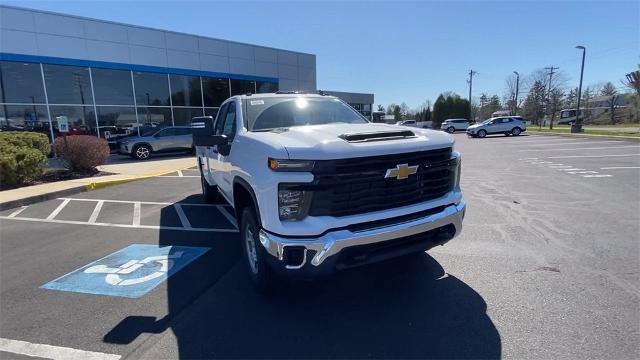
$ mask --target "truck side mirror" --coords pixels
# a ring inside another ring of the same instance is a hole
[[[214,140],[214,118],[211,116],[205,116],[201,117],[194,117],[191,122],[191,126],[193,141],[194,146],[210,146],[217,145]],[[217,141],[221,141],[219,138]]]

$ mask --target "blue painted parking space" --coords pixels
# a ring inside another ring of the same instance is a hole
[[[205,247],[164,246],[141,244],[133,244],[60,277],[45,284],[41,288],[55,290],[133,298],[138,298],[152,290],[169,277],[209,250]]]

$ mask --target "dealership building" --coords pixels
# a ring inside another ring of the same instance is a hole
[[[188,124],[193,116],[215,115],[220,104],[231,95],[283,91],[316,92],[316,56],[311,54],[113,22],[22,8],[0,6],[0,129],[5,130],[26,130],[46,132],[50,136],[57,136],[57,119],[67,118],[71,131],[105,137],[115,134],[137,132],[140,128]],[[325,91],[342,99],[369,118],[374,94],[365,94]]]

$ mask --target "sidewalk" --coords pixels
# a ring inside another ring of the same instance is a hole
[[[0,210],[22,206],[59,197],[67,196],[73,194],[150,177],[157,176],[196,166],[196,161],[194,157],[185,157],[183,158],[161,158],[144,161],[126,161],[119,159],[110,159],[109,164],[97,167],[101,171],[111,173],[115,175],[100,176],[82,179],[77,179],[34,185],[10,190],[0,191]]]

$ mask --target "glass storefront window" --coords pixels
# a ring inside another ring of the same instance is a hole
[[[138,107],[137,111],[138,115],[138,122],[141,127],[161,127],[172,126],[172,122],[171,107]]]
[[[51,105],[50,108],[53,126],[55,135],[58,136],[57,116],[66,116],[69,124],[69,135],[96,135],[96,124],[94,110],[93,106],[69,106]]]
[[[270,93],[277,92],[279,88],[279,87],[278,83],[264,82],[259,81],[255,83],[257,88],[257,93]]]
[[[108,106],[98,106],[98,119],[100,136],[109,140],[111,140],[121,136],[133,133],[137,133],[137,123],[135,113],[135,109],[132,107]]]
[[[255,93],[256,91],[255,87],[257,82],[253,81],[243,80],[231,79],[231,92],[232,96],[235,95],[241,95],[249,93]]]
[[[173,111],[174,118],[174,122],[175,126],[183,126],[190,125],[192,118],[199,116],[203,116],[203,112],[202,108],[174,108]]]
[[[49,121],[47,114],[46,106],[40,105],[10,105],[2,104],[0,107],[0,129],[3,131],[31,131],[44,133],[50,138]]]
[[[214,107],[219,106],[228,98],[230,94],[229,87],[229,79],[225,78],[214,78],[202,77],[202,81],[204,99],[204,106]]]
[[[92,74],[96,104],[101,105],[133,105],[134,103],[131,77],[131,73],[128,71],[108,69],[104,69],[92,68]]]
[[[47,90],[48,100],[50,104],[93,104],[93,99],[91,91],[91,86],[89,72],[89,68],[59,65],[52,65],[44,64],[43,68]]]
[[[200,84],[200,78],[196,77],[170,74],[171,90],[171,97],[173,106],[202,106],[202,100]]]
[[[45,103],[45,99],[41,73],[40,64],[4,61],[0,61],[0,102],[19,103]]]
[[[217,115],[219,108],[217,107],[215,108],[205,108],[205,116],[211,116],[215,118]]]
[[[170,94],[167,74],[140,72],[133,72],[135,89],[136,103],[139,106],[169,106],[170,104],[169,98]]]

